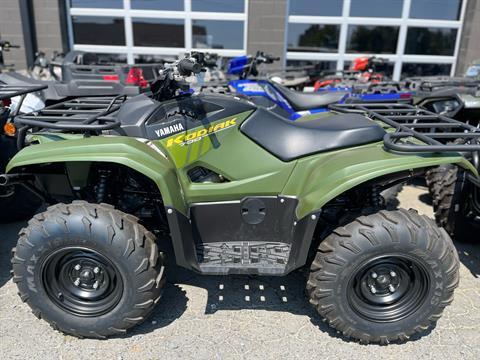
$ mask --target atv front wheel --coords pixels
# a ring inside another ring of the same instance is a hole
[[[48,208],[46,212],[36,215],[21,232],[17,245],[13,252],[13,281],[17,283],[21,299],[31,307],[34,314],[50,323],[53,328],[74,336],[83,337],[104,338],[110,335],[125,333],[127,329],[143,321],[152,310],[159,299],[164,281],[163,256],[158,251],[153,234],[149,232],[132,216],[123,213],[106,204],[90,204],[80,200],[69,205],[59,204]]]
[[[463,242],[478,242],[478,233],[480,230],[480,207],[478,203],[478,188],[468,181],[465,170],[455,167],[445,168],[439,181],[433,184],[434,199],[433,204],[436,220],[438,225],[443,227],[455,240]]]
[[[392,341],[405,341],[412,335],[426,330],[439,319],[444,308],[452,302],[454,290],[459,282],[459,259],[452,242],[444,230],[437,228],[432,220],[415,212],[401,209],[394,211],[383,211],[370,215],[360,217],[343,227],[339,227],[321,243],[312,265],[307,285],[307,291],[311,302],[322,317],[333,327],[348,337],[357,339],[364,343],[378,343],[387,344]]]

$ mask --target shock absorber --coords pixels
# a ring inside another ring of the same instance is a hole
[[[110,175],[110,171],[108,170],[100,170],[99,172],[98,183],[96,187],[96,201],[97,203],[101,203],[105,201],[106,194],[107,190],[107,185],[108,179]]]
[[[373,207],[377,209],[377,208],[381,208],[383,205],[383,198],[380,193],[381,193],[380,189],[378,185],[374,185],[371,190],[371,202]]]

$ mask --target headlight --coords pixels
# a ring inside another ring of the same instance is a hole
[[[432,107],[435,113],[440,114],[445,114],[453,111],[457,109],[460,105],[460,103],[455,99],[451,99],[449,100],[445,100],[439,101],[432,103]]]

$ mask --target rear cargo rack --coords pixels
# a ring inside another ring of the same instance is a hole
[[[375,121],[380,121],[395,129],[394,133],[388,131],[384,138],[384,147],[397,152],[408,153],[465,152],[480,152],[480,129],[445,116],[431,112],[425,109],[402,103],[354,103],[352,104],[335,104],[330,106],[331,110],[343,113],[360,113]]]
[[[49,86],[45,85],[11,85],[0,83],[0,100],[9,99],[13,97],[25,95],[29,93],[40,91],[45,89]]]
[[[17,116],[14,121],[19,129],[18,134],[18,147],[22,149],[28,129],[34,129],[37,131],[43,129],[49,129],[75,133],[82,133],[86,135],[106,130],[109,130],[120,127],[120,123],[114,115],[120,108],[127,98],[126,94],[113,97],[96,97],[76,98],[52,105],[38,111],[24,115]]]

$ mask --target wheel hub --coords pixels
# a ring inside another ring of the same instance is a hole
[[[117,305],[123,291],[123,283],[117,269],[107,258],[95,251],[86,249],[74,248],[58,250],[46,260],[43,267],[43,273],[44,285],[51,299],[59,306],[70,312],[80,316],[97,316],[107,312]]]
[[[361,316],[374,321],[395,321],[411,314],[424,299],[428,288],[428,281],[426,273],[418,263],[402,256],[385,256],[368,261],[360,267],[359,271],[354,276],[350,283],[348,294],[352,308]]]

